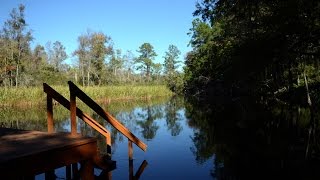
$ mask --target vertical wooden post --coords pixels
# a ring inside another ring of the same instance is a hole
[[[47,125],[48,131],[49,133],[53,133],[54,131],[53,113],[53,100],[51,96],[52,95],[47,94]]]
[[[79,163],[73,163],[72,165],[71,163],[72,175],[72,179],[79,179],[78,164]]]
[[[111,137],[110,133],[108,133],[106,138],[107,148],[107,152],[111,159]]]
[[[81,164],[81,179],[86,180],[94,180],[94,169],[92,160],[84,160],[86,161],[82,161]]]
[[[112,180],[112,171],[110,171],[107,173],[107,177],[109,178],[107,178],[108,180]]]
[[[128,152],[129,160],[133,160],[133,153],[132,140],[131,142],[128,138]]]
[[[45,180],[52,180],[56,179],[55,170],[53,169],[54,170],[50,170],[46,172],[45,173]]]
[[[129,160],[129,180],[133,180],[134,179],[134,175],[133,172],[134,174],[133,169],[133,160]]]
[[[71,180],[72,179],[71,172],[71,165],[72,164],[66,166],[66,180]]]
[[[137,171],[134,177],[136,178],[134,179],[139,179],[144,170],[148,164],[146,160],[144,160]]]
[[[29,175],[31,176],[26,176],[21,179],[28,180],[35,180],[35,175]]]
[[[77,121],[76,116],[76,97],[74,93],[69,87],[70,93],[70,112],[71,128],[71,133],[72,135],[76,135],[77,133],[77,124],[76,119]]]

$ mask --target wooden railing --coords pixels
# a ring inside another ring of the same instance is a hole
[[[126,137],[128,138],[128,153],[129,159],[132,159],[133,154],[132,143],[136,144],[138,147],[144,151],[146,151],[147,147],[145,143],[144,143],[139,139],[115,118],[109,113],[107,112],[88,96],[72,82],[68,81],[70,93],[70,104],[71,122],[72,124],[76,123],[76,114],[77,110],[76,105],[76,97],[77,97],[81,100],[99,115],[103,118]],[[76,128],[75,130],[72,131],[76,131]]]
[[[53,110],[53,99],[54,99],[67,109],[70,110],[70,102],[60,94],[48,85],[45,82],[43,85],[44,91],[47,95],[47,120],[48,132],[52,132],[54,131]],[[109,131],[102,126],[100,124],[87,114],[83,112],[78,108],[76,108],[76,115],[90,126],[93,128],[105,137],[108,146],[107,148],[109,152],[111,148],[111,135]],[[71,124],[71,132],[72,134],[76,134],[76,128],[73,127],[77,125],[75,124]]]
[[[120,132],[126,137],[128,138],[128,155],[130,160],[134,159],[133,158],[133,152],[132,143],[136,144],[138,147],[144,151],[146,151],[147,147],[145,143],[140,140],[115,118],[109,113],[104,110],[94,101],[73,83],[70,81],[68,81],[70,93],[70,102],[48,85],[45,83],[43,84],[44,88],[44,92],[47,93],[47,102],[48,132],[53,132],[53,100],[54,99],[70,111],[71,127],[71,134],[77,134],[76,116],[77,116],[104,136],[105,136],[107,140],[108,149],[108,153],[111,152],[111,136],[109,131],[108,131],[91,117],[80,110],[76,105],[76,96],[81,100],[99,115],[112,125],[116,129]]]
[[[134,176],[133,160],[129,160],[129,180],[138,180],[146,167],[147,167],[148,164],[146,160],[143,161],[136,172]]]

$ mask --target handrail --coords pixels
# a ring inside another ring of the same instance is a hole
[[[93,100],[88,96],[72,82],[68,81],[69,86],[71,95],[72,97],[73,95],[77,97],[81,100],[99,115],[110,123],[113,127],[119,131],[130,140],[129,144],[132,142],[134,143],[140,148],[144,151],[146,151],[147,147],[147,145],[140,140],[123,125],[115,118],[109,113],[104,110]],[[130,159],[132,155],[132,148],[130,148],[130,144],[129,147],[129,155]]]
[[[129,160],[129,180],[136,180],[140,179],[140,177],[146,167],[147,167],[148,163],[146,160],[143,161],[136,172],[134,176],[134,173],[133,160]]]
[[[70,110],[70,102],[60,94],[48,85],[49,84],[43,83],[44,92],[47,93],[47,102],[48,122],[48,132],[53,131],[53,127],[52,110],[52,102],[51,103],[48,101],[52,101],[53,98],[54,99],[67,109]],[[111,146],[111,136],[110,132],[92,118],[87,114],[82,111],[81,109],[77,108],[76,109],[76,115],[85,122],[104,136],[106,137],[107,141],[108,148],[112,147]]]

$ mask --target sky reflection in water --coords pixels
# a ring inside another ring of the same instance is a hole
[[[212,179],[210,173],[213,168],[212,158],[210,158],[205,162],[199,163],[191,150],[195,148],[192,138],[195,130],[188,125],[188,121],[185,115],[185,109],[183,99],[177,98],[158,104],[145,104],[129,108],[123,107],[124,111],[120,110],[113,111],[112,114],[128,128],[135,135],[147,144],[148,148],[145,153],[133,144],[134,151],[133,155],[134,159],[133,162],[134,172],[136,172],[142,162],[146,160],[148,165],[139,179]],[[128,145],[126,137],[114,131],[112,127],[103,122],[103,120],[93,114],[92,116],[107,127],[111,132],[113,140],[112,151],[112,159],[117,161],[117,167],[112,173],[113,179],[129,179],[129,173],[128,150]],[[80,121],[78,124],[78,130],[85,133],[94,136],[99,135]],[[55,126],[60,131],[68,131],[70,128],[70,121],[68,119]],[[100,138],[100,144],[105,145],[104,138]],[[105,109],[113,109],[111,104]],[[99,175],[100,170],[95,170],[96,175]],[[60,175],[63,177],[64,173]]]

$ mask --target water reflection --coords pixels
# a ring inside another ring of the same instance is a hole
[[[136,135],[148,144],[148,151],[145,153],[135,148],[134,153],[134,160],[128,163],[127,154],[127,140],[105,121],[89,110],[81,107],[82,110],[90,115],[111,131],[112,143],[112,158],[117,161],[117,169],[111,173],[114,179],[124,179],[140,177],[142,179],[265,179],[281,178],[286,179],[315,179],[320,177],[320,155],[319,122],[320,114],[300,105],[291,105],[275,101],[259,103],[248,98],[243,98],[228,102],[211,104],[188,101],[178,97],[172,97],[171,99],[143,102],[114,103],[103,106],[110,112]],[[0,110],[1,126],[14,128],[46,131],[46,116],[44,107],[38,107],[17,110],[9,108]],[[54,106],[55,127],[57,131],[70,131],[69,112],[58,106]],[[97,137],[100,151],[107,153],[105,138],[83,122],[79,121],[78,130],[84,135]],[[133,167],[141,167],[144,160],[148,161],[148,166],[142,175],[138,173],[140,168],[133,171]],[[97,176],[104,177],[110,174],[100,172]]]
[[[319,120],[319,112],[315,113],[313,122],[309,108],[296,105],[289,105],[273,101],[263,104],[257,103],[248,99],[240,99],[229,104],[212,104],[205,108],[197,106],[195,103],[186,105],[186,113],[189,120],[189,125],[197,129],[192,137],[194,144],[192,151],[197,161],[201,164],[213,156],[213,168],[210,172],[215,179],[272,179],[276,178],[291,179],[318,179],[320,176],[319,170],[320,166],[319,157],[319,127],[317,123]]]
[[[133,160],[129,160],[129,179],[132,180],[136,180],[140,178],[145,168],[147,167],[148,163],[146,160],[143,161],[139,167],[135,174],[134,173]]]
[[[138,111],[138,115],[137,120],[138,118],[137,125],[139,125],[142,129],[141,133],[146,140],[149,140],[154,138],[159,127],[155,122],[155,120],[162,117],[161,109],[159,108],[151,108],[149,105],[147,108],[143,108],[139,113]]]
[[[182,127],[179,121],[183,120],[185,118],[178,112],[184,109],[184,105],[183,98],[181,98],[173,97],[172,99],[165,104],[165,108],[164,111],[166,112],[165,115],[166,124],[168,129],[168,131],[170,131],[172,136],[176,136],[179,135],[182,130]]]
[[[0,126],[3,127],[11,128],[20,129],[32,130],[47,131],[46,111],[46,107],[44,106],[38,106],[36,107],[21,107],[17,108],[9,107],[1,107],[0,110]],[[62,121],[63,123],[68,117],[70,113],[66,110],[60,106],[56,106],[54,110],[55,117],[55,122],[58,127],[56,128],[61,129],[62,125]]]

